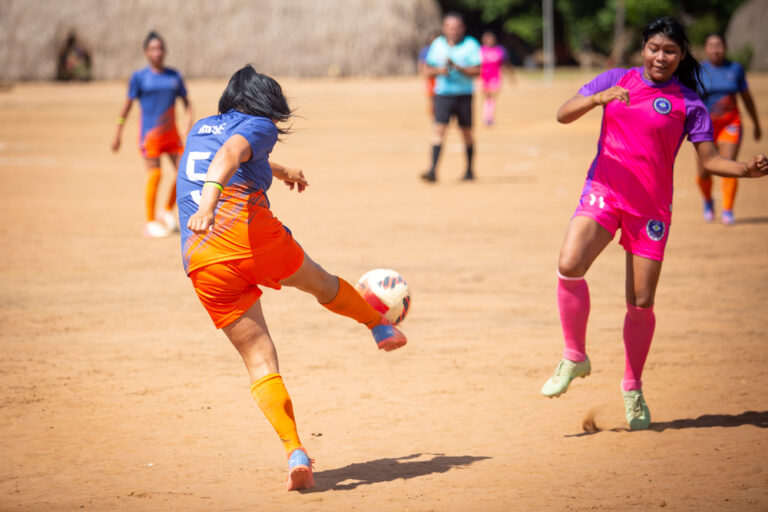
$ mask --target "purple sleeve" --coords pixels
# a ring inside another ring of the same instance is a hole
[[[593,79],[579,90],[578,93],[583,96],[588,96],[605,90],[616,85],[623,76],[630,71],[630,69],[614,68],[600,74]]]
[[[133,73],[130,79],[129,84],[128,93],[128,97],[132,100],[136,99],[140,94],[140,84],[139,71]]]
[[[688,135],[689,141],[693,143],[714,140],[710,114],[706,107],[696,93],[690,90],[684,90],[685,112],[685,130]]]

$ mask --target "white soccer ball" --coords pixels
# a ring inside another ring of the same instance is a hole
[[[366,273],[361,277],[356,285],[357,290],[372,307],[383,314],[387,320],[396,325],[403,321],[408,313],[411,301],[411,294],[409,286],[403,277],[396,271],[389,269],[375,269]]]

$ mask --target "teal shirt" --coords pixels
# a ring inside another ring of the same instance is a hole
[[[426,60],[428,65],[434,67],[445,67],[449,58],[457,65],[463,67],[479,66],[481,62],[481,47],[477,40],[471,36],[467,36],[458,44],[450,46],[443,35],[434,40],[429,49]],[[459,95],[469,95],[473,93],[473,79],[453,68],[447,75],[438,75],[436,79],[434,92],[438,95],[454,96]]]

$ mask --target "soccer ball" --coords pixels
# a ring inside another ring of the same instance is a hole
[[[366,273],[361,277],[356,285],[356,289],[371,306],[384,315],[387,320],[396,325],[403,321],[408,313],[411,301],[411,294],[409,286],[403,277],[396,271],[389,269],[375,269]]]

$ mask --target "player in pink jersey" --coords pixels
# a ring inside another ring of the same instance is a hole
[[[480,80],[483,93],[483,115],[484,123],[488,126],[492,125],[495,119],[496,99],[502,84],[502,70],[505,64],[509,64],[509,57],[504,47],[496,43],[497,39],[494,33],[490,31],[486,31],[482,36],[481,41],[481,65]]]
[[[542,395],[552,397],[564,394],[573,378],[589,376],[592,367],[584,349],[590,298],[584,274],[621,227],[620,243],[626,251],[626,293],[627,311],[624,322],[625,368],[622,387],[626,416],[630,429],[647,429],[650,424],[650,412],[643,396],[641,376],[654,332],[655,320],[653,305],[671,219],[673,165],[675,157],[685,136],[693,143],[704,167],[711,174],[736,177],[759,177],[768,173],[768,160],[764,154],[757,155],[747,163],[736,162],[719,155],[713,141],[711,122],[707,109],[695,93],[700,70],[698,62],[690,55],[688,39],[680,22],[665,16],[652,21],[643,31],[642,68],[613,69],[598,76],[562,105],[557,116],[559,123],[571,123],[598,105],[604,107],[597,155],[589,170],[579,204],[568,226],[559,256],[557,297],[565,345],[563,356],[553,375],[542,388]]]

